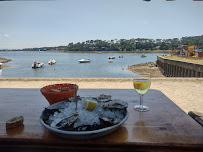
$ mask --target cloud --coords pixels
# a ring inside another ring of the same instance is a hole
[[[8,38],[10,36],[8,34],[4,34],[3,37]]]

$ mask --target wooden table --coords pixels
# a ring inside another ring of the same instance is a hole
[[[149,112],[138,112],[133,109],[134,105],[139,103],[139,95],[132,89],[80,89],[78,93],[81,96],[97,96],[101,94],[110,94],[114,98],[119,98],[128,102],[129,119],[113,133],[99,138],[88,140],[70,140],[59,137],[53,134],[42,126],[39,121],[39,116],[43,109],[49,105],[45,98],[41,94],[39,89],[0,89],[0,150],[6,150],[25,151],[29,150],[36,151],[48,150],[53,151],[57,150],[60,151],[77,151],[81,150],[86,151],[94,150],[107,151],[150,151],[203,151],[203,128],[162,93],[160,91],[151,89],[144,97],[144,104],[150,107]],[[21,115],[24,116],[24,126],[16,128],[10,130],[6,130],[5,123],[10,118]]]

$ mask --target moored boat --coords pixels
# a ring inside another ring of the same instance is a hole
[[[109,56],[108,59],[115,59],[115,56]]]
[[[121,55],[119,55],[119,58],[123,58],[123,56]]]
[[[56,63],[57,62],[53,59],[52,59],[47,63],[51,65]]]
[[[145,55],[141,55],[141,57],[147,57]]]
[[[39,68],[43,67],[44,63],[38,62],[36,61],[32,64],[32,68]]]
[[[110,63],[113,63],[113,59],[108,59],[109,64]]]
[[[82,59],[77,61],[80,63],[90,63],[91,61],[92,60],[88,59],[84,60],[86,59]]]
[[[2,72],[2,63],[0,63],[0,76]]]

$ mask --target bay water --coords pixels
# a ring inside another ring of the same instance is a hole
[[[3,68],[2,72],[0,76],[3,77],[65,77],[70,78],[68,77],[75,78],[82,77],[86,78],[91,77],[100,77],[127,78],[134,77],[134,73],[127,70],[127,67],[132,65],[149,62],[155,62],[158,55],[162,55],[166,53],[145,53],[146,57],[142,58],[141,55],[144,53],[122,53],[123,58],[119,58],[120,53],[70,53],[48,52],[26,52],[4,51],[0,51],[0,57],[4,57],[12,59],[12,61],[4,64],[10,65],[12,67]],[[31,68],[34,61],[44,62],[44,67],[35,69]],[[80,63],[77,61],[81,59],[89,59],[92,61],[89,63]],[[48,62],[51,58],[56,60],[56,64],[52,65],[49,65]],[[108,56],[116,56],[112,63],[108,62]]]

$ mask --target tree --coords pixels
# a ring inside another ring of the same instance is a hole
[[[160,50],[168,50],[170,48],[168,44],[166,42],[162,42],[160,46]]]

